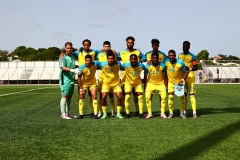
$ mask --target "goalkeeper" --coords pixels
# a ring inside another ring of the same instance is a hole
[[[60,73],[59,78],[59,82],[61,91],[61,95],[62,95],[60,103],[61,115],[62,119],[71,119],[72,117],[70,114],[70,103],[72,96],[73,93],[74,95],[74,90],[75,74],[79,75],[81,71],[76,68],[75,67],[75,61],[72,55],[73,47],[72,43],[70,42],[66,42],[65,45],[65,54],[61,54],[59,58]]]

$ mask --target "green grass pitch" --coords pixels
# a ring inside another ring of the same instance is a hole
[[[175,116],[173,119],[160,119],[159,114],[159,109],[158,96],[154,94],[153,101],[153,106],[154,118],[147,120],[132,116],[130,119],[119,119],[112,117],[102,120],[97,120],[89,117],[89,108],[87,102],[84,110],[85,115],[83,120],[76,119],[68,120],[62,120],[60,117],[60,110],[59,106],[60,96],[60,90],[58,86],[0,86],[0,152],[1,160],[28,159],[57,159],[82,160],[87,159],[101,160],[111,159],[132,160],[148,159],[156,160],[175,159],[179,160],[194,159],[239,159],[240,153],[239,149],[240,141],[240,84],[212,84],[205,85],[201,84],[196,86],[197,112],[199,116],[197,119],[192,118],[191,108],[188,101],[188,109],[189,117],[186,119],[179,118],[179,98],[175,96],[175,108],[174,112]],[[76,115],[78,113],[77,100],[77,95],[75,94],[72,99],[71,112]],[[131,111],[134,112],[135,108],[131,101]],[[74,92],[77,93],[77,86]],[[143,110],[146,112],[146,105]],[[110,113],[110,106],[108,110]]]

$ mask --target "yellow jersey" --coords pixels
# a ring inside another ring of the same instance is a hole
[[[91,85],[96,84],[96,80],[95,75],[96,71],[98,68],[98,63],[96,62],[92,62],[91,66],[90,67],[86,67],[86,65],[85,64],[80,66],[79,65],[79,69],[83,70],[82,71],[81,82],[82,80],[83,85]]]
[[[179,82],[183,77],[185,73],[186,72],[188,72],[184,69],[185,67],[185,65],[183,61],[178,59],[176,59],[176,63],[172,64],[171,63],[169,59],[168,58],[165,62],[165,63],[167,70],[168,81],[174,84],[180,83]]]
[[[159,57],[159,62],[162,62],[167,59],[167,57],[165,53],[160,51],[158,51]],[[145,56],[145,57],[147,61],[151,61],[151,56],[153,52],[154,51],[150,51],[146,53]]]
[[[105,84],[110,87],[114,87],[115,86],[120,85],[120,81],[119,72],[121,68],[121,66],[120,62],[115,62],[117,63],[112,66],[110,66],[109,67],[108,62],[103,62],[99,63],[99,69],[102,70],[102,74],[103,84]]]
[[[192,53],[190,51],[188,54],[180,53],[178,57],[178,59],[181,59],[187,67],[192,68],[194,67],[192,66],[197,64],[196,56]],[[187,78],[186,77],[186,82],[194,82],[195,80],[195,78],[194,71],[190,71]]]
[[[157,66],[155,66],[151,64],[147,65],[146,67],[146,71],[148,75],[148,83],[150,83],[156,85],[164,84],[164,76],[166,73],[166,67],[164,63],[159,62]]]
[[[139,50],[135,49],[134,49],[131,51],[130,51],[126,49],[124,50],[123,50],[118,53],[118,60],[121,61],[122,64],[128,62],[130,62],[130,55],[132,54],[136,54],[138,58],[138,62],[143,61],[145,61],[145,57]]]
[[[125,72],[126,79],[125,81],[126,83],[135,84],[141,84],[142,82],[141,78],[140,74],[141,76],[141,71],[144,71],[145,76],[146,74],[146,68],[144,64],[138,62],[136,67],[132,67],[130,62],[126,62],[128,63],[124,63],[122,67],[122,68]]]

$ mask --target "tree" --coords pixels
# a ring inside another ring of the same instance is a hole
[[[4,50],[0,50],[0,61],[8,61],[8,57],[7,54],[8,56],[8,51]]]
[[[203,50],[197,54],[196,57],[198,62],[201,60],[208,60],[209,58],[209,54],[207,50]]]
[[[21,51],[21,55],[20,60],[25,61],[33,61],[38,60],[37,56],[37,52],[36,49],[30,47],[26,49],[22,49]]]
[[[231,55],[228,56],[226,55],[219,54],[218,57],[219,55],[222,59],[220,60],[239,60],[239,58],[235,56]]]
[[[20,46],[18,47],[13,51],[15,55],[19,56],[20,58],[22,55],[22,51],[26,49],[26,47],[24,46]]]
[[[232,55],[230,55],[228,56],[229,60],[240,60],[240,58]]]

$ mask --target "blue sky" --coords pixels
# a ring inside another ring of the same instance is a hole
[[[90,39],[92,42],[92,48],[97,49],[101,48],[103,41],[108,40],[112,43],[112,48],[118,51],[127,47],[125,42],[126,36],[131,36],[135,37],[135,48],[140,49],[144,54],[151,49],[151,39],[156,38],[160,40],[160,50],[166,53],[172,48],[178,53],[182,51],[182,42],[186,40],[191,41],[191,46],[190,51],[196,54],[203,50],[208,50],[211,58],[219,54],[240,56],[240,8],[240,0],[147,0],[57,0],[0,0],[0,49],[11,51],[20,46],[32,47],[36,49],[41,48],[46,48],[54,46],[62,48],[65,42],[72,41],[75,48],[80,48],[83,39]]]

